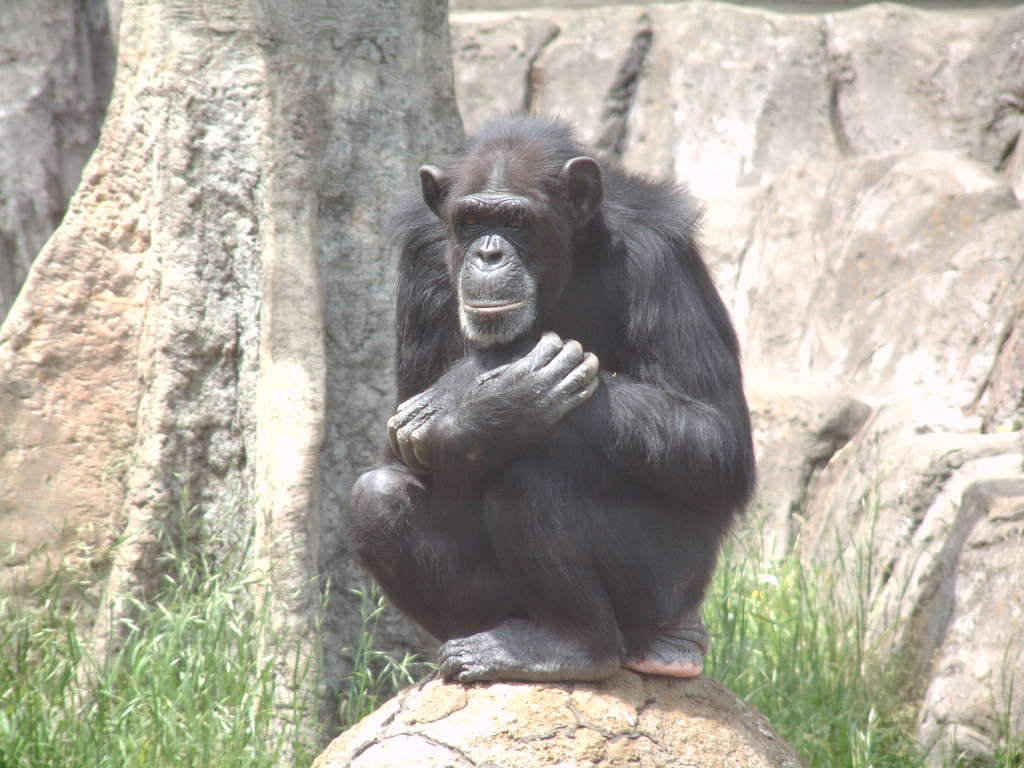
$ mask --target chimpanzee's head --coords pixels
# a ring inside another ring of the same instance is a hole
[[[445,171],[427,164],[419,170],[424,201],[447,226],[449,275],[457,296],[462,333],[472,346],[483,347],[512,342],[538,325],[563,292],[573,268],[572,235],[591,220],[602,202],[601,169],[594,159],[582,155],[563,126],[553,122],[543,134],[536,131],[536,123],[522,123],[535,130],[514,131],[506,121],[500,131],[482,131],[459,163]],[[495,133],[501,140],[489,139]]]

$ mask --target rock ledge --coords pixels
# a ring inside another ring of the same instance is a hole
[[[386,766],[521,768],[545,766],[618,766],[672,768],[798,768],[803,764],[790,747],[778,737],[763,715],[707,676],[688,681],[646,677],[624,670],[605,683],[549,684],[503,683],[467,686],[434,680],[409,688],[333,741],[314,764],[314,768],[382,768]]]

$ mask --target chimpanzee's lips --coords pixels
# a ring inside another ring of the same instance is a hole
[[[525,301],[497,304],[491,303],[480,303],[466,302],[464,305],[465,310],[480,314],[498,314],[512,311],[520,309],[527,305]]]

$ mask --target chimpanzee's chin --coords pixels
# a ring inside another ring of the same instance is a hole
[[[521,358],[531,351],[540,339],[540,332],[531,329],[521,335],[509,340],[494,343],[487,346],[474,345],[478,358],[482,360],[489,369],[512,362]]]
[[[488,314],[480,313],[464,308],[460,313],[460,324],[464,336],[474,349],[501,347],[526,344],[524,340],[530,337],[534,320],[534,314],[528,307],[516,311]],[[533,335],[534,343],[540,335]],[[531,345],[523,350],[527,352]]]

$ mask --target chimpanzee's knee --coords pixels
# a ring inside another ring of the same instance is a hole
[[[349,533],[359,555],[368,565],[382,556],[394,557],[396,546],[401,546],[407,542],[396,541],[396,537],[407,536],[408,516],[424,493],[424,486],[409,470],[399,465],[386,465],[369,470],[359,477],[352,490],[350,510],[347,522]]]

